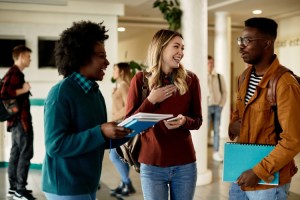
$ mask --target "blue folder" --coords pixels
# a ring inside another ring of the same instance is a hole
[[[167,119],[173,117],[173,114],[166,114],[150,113],[146,113],[140,112],[138,113],[133,115],[125,119],[125,120],[118,124],[118,126],[122,126],[128,128],[132,130],[132,133],[129,134],[125,137],[134,137],[135,135],[140,133],[152,127],[157,123],[162,120]]]
[[[124,127],[128,128],[132,130],[132,132],[125,137],[133,137],[137,134],[154,126],[158,121],[148,121],[137,119],[133,119],[133,120],[124,125]]]
[[[224,152],[223,175],[223,181],[228,182],[235,182],[242,173],[247,170],[252,169],[256,165],[273,150],[275,146],[271,145],[248,144],[232,143],[225,143],[224,148]],[[271,183],[267,183],[262,180],[258,184],[279,185],[279,172],[274,173],[274,179]]]

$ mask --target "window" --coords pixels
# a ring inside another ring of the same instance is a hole
[[[47,39],[39,38],[38,43],[38,64],[39,68],[55,68],[55,61],[54,52],[55,44],[56,40],[51,39]]]
[[[12,51],[15,46],[21,45],[25,45],[25,43],[26,43],[24,39],[17,39],[9,38],[7,39],[0,39],[0,67],[11,67],[14,63],[13,59],[12,58]]]

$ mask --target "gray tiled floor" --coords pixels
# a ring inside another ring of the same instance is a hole
[[[229,184],[222,182],[221,178],[222,174],[222,163],[219,163],[212,160],[212,150],[210,146],[208,149],[208,168],[212,170],[213,174],[213,179],[212,183],[204,186],[197,186],[194,200],[228,200],[228,190]],[[108,152],[106,152],[103,165],[103,171],[101,179],[101,190],[97,194],[97,200],[114,200],[117,198],[110,197],[109,193],[109,189],[117,186],[119,182],[119,177],[114,167],[108,157]],[[30,170],[28,181],[28,189],[33,189],[33,194],[37,199],[42,200],[46,200],[41,190],[40,182],[41,182],[40,176],[41,170]],[[137,191],[135,194],[129,196],[124,198],[124,200],[141,200],[143,199],[139,177],[139,174],[131,170],[131,177],[133,184]],[[8,188],[7,169],[5,168],[0,168],[0,200],[7,199],[6,194]],[[288,200],[300,200],[300,171],[293,179],[290,190],[290,195]],[[298,166],[300,166],[300,154],[298,154],[295,160]]]

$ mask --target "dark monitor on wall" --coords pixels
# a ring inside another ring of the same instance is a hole
[[[12,52],[13,48],[19,45],[26,45],[25,39],[1,39],[0,37],[0,68],[7,67],[11,67],[14,63],[13,59],[12,58]]]
[[[39,68],[56,68],[55,63],[54,52],[55,44],[56,40],[52,40],[39,38],[38,43],[38,64]]]

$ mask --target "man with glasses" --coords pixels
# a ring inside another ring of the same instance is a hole
[[[276,98],[278,118],[282,131],[279,135],[280,139],[276,137],[274,120],[275,116],[272,107],[267,98],[269,83],[274,73],[279,69],[280,65],[278,58],[274,52],[274,44],[277,34],[277,24],[274,20],[266,18],[251,18],[245,21],[245,26],[241,36],[237,40],[239,47],[239,51],[244,62],[250,65],[239,79],[239,89],[237,97],[236,109],[233,113],[229,128],[229,138],[239,143],[261,144],[276,145],[273,151],[255,166],[241,174],[235,183],[232,183],[229,192],[229,199],[232,200],[267,200],[272,199],[285,200],[287,197],[292,176],[298,171],[293,158],[300,152],[300,127],[297,122],[300,117],[300,88],[298,83],[290,73],[284,73],[278,81],[276,89]],[[269,184],[274,178],[274,173],[279,171],[279,185],[257,184],[261,179]]]

